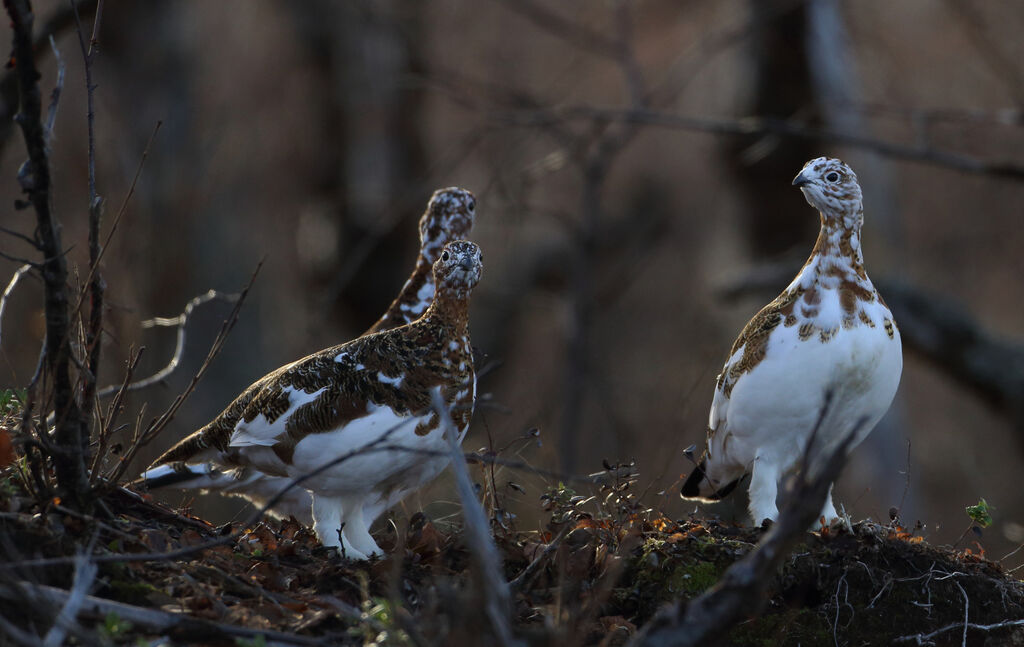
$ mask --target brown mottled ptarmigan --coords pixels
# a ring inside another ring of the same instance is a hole
[[[476,213],[476,199],[470,191],[455,186],[434,191],[419,222],[420,248],[412,273],[384,315],[371,326],[364,335],[389,329],[412,322],[423,314],[433,299],[435,287],[432,267],[446,243],[467,238],[474,224]],[[293,516],[307,526],[313,523],[310,492],[293,484],[293,479],[265,473],[247,466],[220,466],[208,463],[182,466],[174,478],[165,478],[160,482],[162,487],[170,486],[219,492],[226,495],[244,498],[260,508],[277,496],[276,502],[268,512],[273,516],[284,518]],[[272,377],[273,372],[245,390],[215,419],[203,429],[218,428],[221,433],[230,434],[253,398],[266,386],[265,382]]]
[[[755,524],[777,519],[776,497],[781,479],[798,464],[817,424],[817,447],[833,447],[851,433],[850,450],[862,441],[888,409],[898,387],[902,369],[901,340],[892,315],[868,277],[861,252],[862,194],[855,173],[840,160],[821,157],[808,162],[792,182],[820,214],[821,229],[810,258],[783,293],[754,316],[734,343],[717,382],[710,413],[706,450],[699,464],[683,484],[682,497],[712,502],[728,494],[745,474],[751,474],[749,510]],[[821,515],[830,522],[837,517],[830,491]],[[827,415],[821,415],[829,397]]]
[[[437,476],[449,464],[449,449],[438,414],[431,409],[431,396],[438,387],[461,441],[468,428],[475,401],[475,377],[468,325],[469,298],[482,273],[482,255],[477,244],[457,240],[445,246],[433,266],[434,298],[424,314],[412,323],[368,335],[316,353],[277,370],[262,379],[233,425],[225,426],[220,420],[236,408],[232,405],[216,419],[166,452],[140,477],[142,486],[182,485],[181,475],[192,479],[195,464],[207,464],[211,470],[234,466],[246,467],[264,474],[295,479],[308,475],[346,455],[354,455],[309,477],[300,485],[311,493],[313,527],[323,545],[341,547],[348,558],[363,559],[381,552],[369,532],[370,524],[385,510]]]

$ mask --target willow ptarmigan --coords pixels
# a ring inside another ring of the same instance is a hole
[[[833,446],[848,434],[855,433],[850,450],[865,438],[890,406],[902,373],[901,339],[891,313],[865,273],[860,241],[863,218],[862,194],[855,173],[840,160],[821,157],[808,162],[792,182],[820,213],[821,229],[809,260],[783,293],[764,308],[743,328],[718,379],[710,412],[707,445],[703,458],[681,488],[683,498],[708,501],[717,500],[729,493],[743,476],[751,473],[749,510],[755,524],[778,517],[776,498],[780,480],[798,464],[825,405],[826,393],[831,393],[830,407],[817,432],[819,447]],[[837,517],[830,491],[821,515],[830,522]]]
[[[354,451],[356,455],[305,480],[301,486],[311,493],[313,526],[323,545],[341,547],[349,558],[363,559],[381,552],[369,532],[370,525],[385,510],[438,475],[450,462],[438,415],[431,408],[431,393],[438,387],[462,440],[468,428],[475,400],[475,376],[468,326],[469,297],[482,272],[482,255],[477,245],[466,240],[447,243],[433,265],[434,297],[426,311],[414,322],[366,336],[316,353],[277,370],[257,382],[254,393],[232,427],[220,422],[234,407],[166,452],[141,477],[143,486],[181,485],[180,474],[190,479],[195,465],[247,467],[267,475],[296,479]],[[384,448],[358,451],[376,442]]]
[[[449,242],[467,238],[473,228],[476,212],[476,199],[470,191],[455,187],[434,191],[419,222],[420,250],[412,273],[384,315],[366,331],[364,335],[396,327],[413,321],[423,314],[432,301],[435,288],[432,267],[443,247]],[[276,502],[268,512],[273,516],[284,518],[293,516],[306,525],[312,525],[311,496],[306,489],[292,484],[293,479],[265,473],[247,466],[223,466],[202,463],[193,465],[179,465],[179,471],[147,486],[152,487],[175,487],[213,491],[246,499],[260,508],[277,496]],[[234,400],[231,405],[207,426],[220,428],[222,433],[231,433],[248,404],[265,386],[264,382],[273,377],[272,373],[252,385]]]

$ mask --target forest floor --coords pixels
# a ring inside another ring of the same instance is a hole
[[[0,497],[0,509],[23,509],[0,513],[0,644],[18,644],[50,634],[51,644],[121,645],[175,644],[494,645],[484,601],[488,584],[475,578],[470,552],[457,529],[444,529],[417,513],[399,537],[394,524],[377,533],[386,558],[357,563],[321,546],[312,533],[294,521],[262,521],[246,528],[240,524],[216,526],[117,488],[102,499],[95,516],[84,516],[52,503],[44,512],[34,508],[8,482]],[[750,608],[749,618],[730,629],[724,645],[1024,645],[1024,582],[977,551],[934,547],[896,524],[860,522],[847,529],[825,528],[807,535],[772,582],[763,609]],[[546,494],[542,502],[551,518],[546,532],[517,532],[494,524],[495,540],[513,596],[512,624],[515,634],[528,645],[624,645],[665,602],[695,597],[713,585],[728,567],[753,549],[765,531],[698,518],[670,520],[633,506],[616,506],[603,518],[580,511],[583,497],[563,488]],[[90,545],[92,560],[72,559]],[[55,621],[62,608],[69,621]]]

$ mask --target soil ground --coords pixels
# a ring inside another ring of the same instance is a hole
[[[481,582],[474,580],[470,554],[457,528],[442,528],[418,513],[399,537],[394,524],[377,534],[387,558],[357,563],[321,546],[312,534],[293,520],[217,527],[120,489],[105,496],[95,518],[82,516],[55,505],[44,511],[28,508],[0,515],[0,550],[7,565],[2,578],[29,587],[73,588],[75,567],[70,563],[9,568],[30,559],[71,557],[92,541],[94,555],[133,553],[133,561],[101,562],[89,595],[131,606],[115,608],[84,606],[66,639],[69,644],[328,644],[433,645],[492,644]],[[728,633],[725,645],[875,645],[912,644],[1008,646],[1024,644],[1024,583],[976,550],[935,547],[896,525],[863,522],[846,529],[829,528],[809,534],[776,576],[764,605]],[[550,492],[543,500],[552,517],[546,533],[523,533],[495,526],[495,539],[514,593],[513,629],[530,645],[623,645],[666,602],[695,597],[715,583],[726,568],[753,549],[764,531],[698,518],[672,520],[620,506],[602,519],[579,511],[579,498],[564,490]],[[22,588],[22,596],[5,593],[0,608],[7,623],[34,635],[45,635],[60,605]],[[167,624],[133,617],[135,608],[177,621]],[[964,629],[965,617],[970,624],[1001,626]],[[174,556],[152,555],[185,550]]]

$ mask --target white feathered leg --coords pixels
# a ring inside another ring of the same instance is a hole
[[[345,557],[357,560],[365,560],[368,556],[350,543],[341,528],[341,521],[345,512],[343,504],[343,499],[339,498],[314,495],[312,504],[313,528],[324,547],[334,547],[342,550]],[[361,525],[361,508],[357,508],[360,512],[359,517]],[[344,530],[348,530],[347,526]]]
[[[835,508],[833,503],[832,492],[833,485],[830,485],[821,514],[824,518],[826,524],[830,524],[839,519],[839,515]],[[814,525],[816,527],[820,525],[817,520]]]
[[[779,475],[776,469],[766,466],[773,464],[755,459],[751,473],[751,480],[749,490],[749,511],[755,525],[761,525],[764,519],[775,521],[778,516],[778,510],[776,502]]]
[[[364,517],[363,496],[356,498],[345,498],[343,505],[345,512],[345,525],[342,531],[343,538],[357,550],[364,555],[364,559],[377,555],[382,555],[383,551],[377,545],[369,531],[368,523]]]

